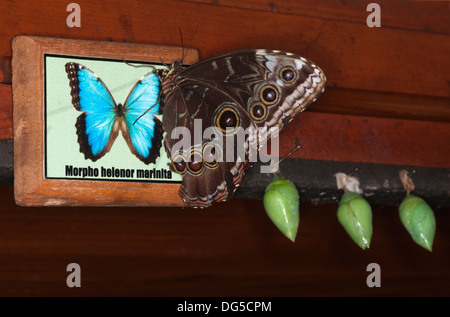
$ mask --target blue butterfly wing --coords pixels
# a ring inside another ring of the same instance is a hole
[[[158,77],[154,72],[150,72],[142,77],[135,85],[131,91],[124,105],[124,117],[126,125],[126,131],[122,130],[124,136],[131,151],[141,160],[147,164],[155,162],[159,154],[162,141],[163,131],[161,122],[155,115],[160,114],[160,103],[159,99],[160,93],[160,81]]]
[[[91,71],[82,65],[75,63],[66,63],[65,68],[70,82],[72,103],[76,109],[83,112],[78,118],[76,124],[78,139],[80,146],[80,152],[84,153],[86,159],[90,159],[95,161],[107,153],[111,147],[118,134],[118,126],[116,123],[116,105],[113,98],[103,82]]]

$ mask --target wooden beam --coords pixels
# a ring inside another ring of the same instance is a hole
[[[13,150],[13,140],[0,140],[0,185],[13,185],[14,179],[14,166],[13,159],[14,155]]]
[[[327,87],[324,94],[307,110],[314,112],[330,113],[391,118],[396,118],[427,121],[433,121],[450,122],[450,98],[424,95],[408,94],[355,89],[331,87]]]
[[[0,140],[10,139],[13,138],[13,126],[12,119],[13,121],[12,115],[13,111],[12,102],[12,98],[11,85],[0,84]]]
[[[419,4],[390,5],[383,2],[383,8],[392,21],[401,20],[401,24],[385,25],[379,28],[369,28],[366,24],[367,13],[363,5],[356,2],[347,2],[337,10],[331,2],[325,2],[311,11],[307,11],[295,0],[277,3],[286,11],[290,8],[295,8],[296,14],[271,10],[252,10],[234,5],[218,5],[210,1],[204,3],[187,1],[157,0],[144,4],[139,0],[132,0],[112,3],[85,1],[76,2],[83,8],[82,27],[74,29],[66,27],[66,3],[43,2],[38,5],[30,0],[14,3],[0,2],[0,56],[12,56],[11,41],[14,36],[26,34],[68,38],[179,46],[180,38],[177,26],[181,26],[184,36],[189,39],[200,17],[200,25],[191,45],[200,51],[200,59],[237,49],[256,47],[284,50],[299,54],[312,60],[324,70],[331,86],[346,88],[446,97],[450,97],[448,53],[450,49],[450,36],[447,32],[448,10],[442,9],[445,3],[437,4],[426,2]],[[419,14],[410,17],[410,9]],[[443,25],[443,29],[439,31],[437,25]],[[413,25],[422,25],[415,30]],[[316,6],[311,3],[308,8]]]
[[[334,174],[338,172],[350,173],[356,170],[355,176],[360,178],[362,188],[371,202],[378,204],[397,204],[405,194],[397,174],[402,168],[414,173],[413,178],[416,184],[416,193],[428,200],[434,206],[449,206],[450,202],[448,198],[450,190],[448,184],[450,153],[447,148],[450,137],[450,123],[392,119],[306,112],[293,121],[280,136],[280,156],[288,153],[299,139],[302,148],[281,164],[281,174],[294,182],[300,190],[302,201],[317,202],[336,202],[342,194],[337,190]],[[249,170],[245,181],[236,193],[236,197],[257,198],[261,199],[266,186],[273,175],[259,173],[259,167],[255,166]],[[5,154],[0,157],[2,184],[12,185],[12,164],[13,144],[11,140],[0,141],[1,152]]]
[[[293,154],[291,158],[297,158],[332,161],[345,162],[404,165],[431,167],[449,167],[450,161],[450,152],[447,147],[450,139],[450,123],[444,122],[434,122],[346,115],[315,113],[306,111],[290,123],[280,137],[280,155],[282,156],[294,148],[298,139],[303,150]]]
[[[327,87],[325,93],[307,110],[312,112],[356,115],[377,117],[396,118],[430,121],[450,122],[450,98],[394,93],[371,91],[366,91],[354,89]],[[11,139],[13,136],[12,121],[12,97],[10,85],[0,84],[0,139]]]
[[[450,190],[448,178],[450,167],[439,168],[405,165],[379,164],[356,162],[343,162],[294,158],[285,160],[281,163],[279,175],[292,181],[298,189],[301,203],[338,203],[344,191],[337,189],[336,184],[335,174],[339,172],[349,173],[358,178],[364,195],[371,205],[399,205],[406,194],[399,177],[399,171],[405,169],[411,173],[416,187],[414,193],[425,199],[430,205],[436,208],[450,207]],[[272,174],[259,174],[260,165],[256,165],[248,171],[245,180],[236,193],[235,197],[258,199],[262,199],[267,185],[274,178]]]
[[[292,15],[304,17],[313,17],[328,20],[336,20],[350,22],[357,24],[366,24],[365,13],[369,2],[365,1],[353,1],[349,2],[345,1],[325,0],[304,1],[288,0],[248,0],[244,1],[238,0],[189,0],[187,1],[205,3],[219,7],[231,7],[243,9],[250,11],[262,11],[288,15]],[[450,25],[448,22],[450,18],[450,11],[448,8],[448,3],[444,1],[392,1],[383,0],[376,2],[382,7],[382,26],[386,27],[438,33],[450,34]]]
[[[12,60],[11,56],[0,56],[0,83],[11,85],[12,81]]]

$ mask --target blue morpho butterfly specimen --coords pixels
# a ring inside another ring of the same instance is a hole
[[[64,65],[70,82],[72,103],[76,109],[83,112],[78,118],[76,124],[78,139],[80,150],[86,158],[95,161],[105,155],[111,148],[120,130],[128,146],[133,154],[146,164],[154,163],[159,155],[163,133],[161,122],[155,116],[159,111],[160,80],[154,72],[149,72],[138,81],[131,90],[124,104],[117,104],[103,81],[89,69],[82,65],[71,62]],[[139,117],[152,106],[148,115]]]
[[[66,65],[72,91],[72,101],[77,109],[84,112],[77,121],[77,130],[82,151],[88,158],[97,159],[107,152],[120,129],[133,153],[145,162],[154,162],[161,138],[161,125],[154,115],[159,111],[163,112],[162,130],[166,132],[164,143],[167,155],[171,161],[170,169],[183,177],[179,192],[188,207],[209,207],[212,203],[229,200],[243,180],[245,170],[253,161],[254,149],[259,150],[272,136],[266,132],[275,127],[280,131],[298,114],[303,111],[322,94],[325,88],[326,78],[321,69],[311,61],[296,54],[276,50],[260,49],[249,49],[227,53],[204,60],[185,68],[183,62],[186,51],[181,59],[173,63],[168,70],[154,70],[142,78],[132,90],[124,105],[116,105],[103,83],[90,71],[78,64],[70,63]],[[177,150],[178,138],[172,136],[173,131],[181,127],[190,133],[190,147]],[[202,124],[200,131],[203,137],[198,140],[194,123],[198,118]],[[205,138],[205,130],[211,128],[216,132],[214,138]],[[237,137],[241,130],[248,131],[243,141]],[[235,144],[231,150],[226,145],[230,140]],[[243,149],[244,155],[236,155]],[[133,127],[131,123],[138,119]],[[218,139],[222,142],[212,142]]]

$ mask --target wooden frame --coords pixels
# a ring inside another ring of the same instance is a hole
[[[20,36],[13,39],[13,94],[14,106],[13,113],[14,135],[14,188],[16,204],[27,206],[60,206],[64,205],[81,206],[178,206],[184,205],[178,193],[179,183],[158,183],[127,181],[109,181],[65,179],[49,179],[45,177],[44,164],[45,94],[44,87],[45,83],[44,64],[45,55],[50,54],[65,55],[94,58],[149,62],[159,62],[162,58],[166,64],[181,58],[181,48],[176,47],[118,43],[60,39],[39,37]],[[184,60],[187,65],[198,61],[198,51],[190,50]]]

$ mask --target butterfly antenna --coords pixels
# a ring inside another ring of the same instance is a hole
[[[301,149],[301,146],[299,141],[297,137],[295,141],[296,147],[293,149],[287,154],[283,157],[277,162],[276,163],[277,167],[277,171],[273,173],[274,177],[279,176],[281,177],[281,172],[279,167],[281,163],[283,161],[290,156],[295,152],[300,149]]]
[[[199,26],[200,22],[201,19],[199,18],[198,22],[194,31],[191,38],[188,46],[181,60],[181,62],[183,61],[185,56],[187,56],[187,54],[189,50],[191,47],[192,42],[195,35]]]
[[[161,63],[167,67],[169,69],[170,69],[170,65],[165,63],[162,58],[161,56],[160,59]]]
[[[137,65],[130,63],[123,59],[122,60],[126,65],[137,68],[142,67],[146,67],[150,68],[154,71],[156,71],[156,70],[153,66],[149,65]]]
[[[184,47],[183,42],[182,31],[180,26],[178,26],[179,31],[180,35],[180,38],[181,44],[182,53],[181,64],[183,60],[185,55],[184,54]]]
[[[298,145],[286,155],[282,158],[280,160],[278,163],[279,164],[285,159],[291,155],[299,149],[301,148],[301,145],[300,144],[296,144]]]

